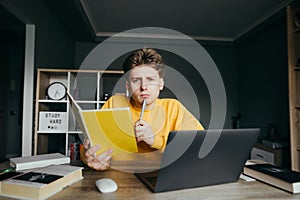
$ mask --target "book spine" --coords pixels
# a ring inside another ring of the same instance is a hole
[[[79,148],[79,159],[82,160],[83,160],[82,156],[80,152],[82,152],[84,147],[82,143],[80,143]]]
[[[81,143],[70,143],[69,148],[70,149],[69,152],[70,150],[69,156],[71,160],[71,161],[76,160],[82,160],[80,153],[81,149],[83,148],[83,144]]]
[[[72,162],[74,159],[74,143],[70,143],[70,158]]]

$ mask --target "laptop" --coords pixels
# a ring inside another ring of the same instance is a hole
[[[159,170],[135,174],[140,180],[154,192],[161,192],[206,186],[220,184],[235,182],[238,180],[243,170],[243,168],[250,155],[252,148],[255,143],[260,132],[260,129],[225,129],[221,130],[181,131],[172,131],[169,135],[166,148],[165,148]],[[206,155],[203,156],[203,152],[201,153],[205,148],[209,150]],[[210,135],[208,138],[204,139],[209,133]],[[212,147],[209,151],[210,145]]]

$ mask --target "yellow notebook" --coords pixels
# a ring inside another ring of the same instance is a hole
[[[92,145],[101,144],[101,149],[96,153],[98,154],[110,148],[114,149],[113,150],[113,155],[117,154],[138,152],[134,130],[133,124],[129,107],[123,108],[110,109],[90,110],[82,110],[69,93],[68,94],[71,108],[76,118],[76,120],[85,137],[89,139],[91,144]]]

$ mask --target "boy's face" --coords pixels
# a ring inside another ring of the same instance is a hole
[[[126,88],[128,89],[129,93],[129,94],[133,99],[136,105],[136,106],[140,107],[141,106],[144,99],[146,99],[148,108],[152,105],[154,105],[156,99],[159,95],[161,89],[162,90],[164,85],[163,78],[159,78],[159,73],[153,68],[146,65],[142,65],[136,67],[131,70],[130,69],[128,81],[126,83]]]

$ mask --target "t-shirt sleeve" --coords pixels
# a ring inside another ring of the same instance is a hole
[[[175,130],[203,130],[204,128],[197,118],[189,111],[187,110],[185,106],[180,103],[179,104],[180,107],[179,107],[177,119],[175,125]]]
[[[189,111],[187,110],[185,106],[178,101],[176,100],[170,100],[164,107],[166,115],[167,119],[168,117],[168,122],[164,125],[163,132],[161,132],[155,136],[154,141],[154,142],[151,146],[151,148],[159,149],[159,150],[163,149],[166,145],[168,134],[170,131],[177,130],[203,130],[204,128],[197,118]]]
[[[162,149],[165,143],[165,139],[164,136],[161,136],[159,135],[154,138],[154,142],[151,146],[151,148],[152,148],[160,150]]]

